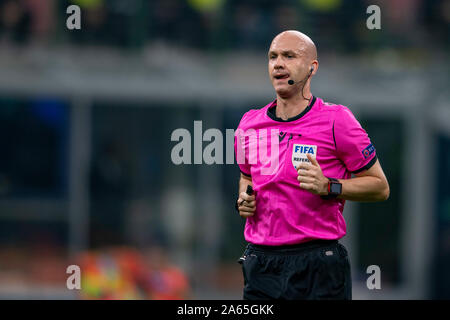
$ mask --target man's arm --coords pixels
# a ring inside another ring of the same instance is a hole
[[[390,190],[388,182],[380,164],[378,159],[375,164],[369,169],[354,175],[357,177],[349,179],[338,179],[342,186],[342,194],[337,198],[347,200],[363,202],[369,202],[384,201],[388,199],[390,194]]]
[[[384,173],[378,160],[377,160],[375,164],[368,170],[355,174],[356,177],[349,179],[338,179],[341,184],[342,182],[342,194],[337,198],[348,200],[364,202],[370,202],[383,201],[388,199],[390,192],[389,185]],[[300,183],[300,187],[314,194],[323,195],[328,195],[328,178],[324,176],[320,167],[320,166],[315,158],[308,154],[307,156],[311,163],[303,163],[299,165],[298,172],[298,180]]]
[[[250,196],[246,192],[248,184],[249,185],[253,186],[251,177],[246,176],[241,173],[239,183],[239,197],[237,201],[240,215],[245,218],[254,214],[256,207],[255,196],[254,194]]]

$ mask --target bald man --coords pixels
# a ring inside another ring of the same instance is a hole
[[[299,31],[285,31],[274,38],[268,52],[268,68],[269,76],[276,93],[276,99],[262,108],[249,110],[241,119],[235,137],[235,152],[240,171],[239,192],[236,207],[241,217],[246,219],[244,235],[248,244],[239,261],[242,265],[244,280],[243,299],[352,299],[351,276],[347,250],[339,241],[346,233],[346,225],[342,214],[346,200],[359,201],[385,201],[389,196],[389,185],[376,155],[376,151],[367,134],[350,110],[345,106],[324,101],[311,93],[311,79],[318,71],[319,64],[315,45],[309,37]],[[250,196],[246,191],[250,184],[254,191]]]

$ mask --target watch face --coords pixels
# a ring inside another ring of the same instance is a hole
[[[331,183],[330,189],[330,193],[333,194],[341,194],[342,189],[342,185],[339,183]]]

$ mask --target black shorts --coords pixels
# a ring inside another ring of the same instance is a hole
[[[265,246],[248,244],[242,256],[239,261],[242,265],[244,280],[243,298],[250,300],[277,299],[297,300],[310,299],[336,299],[351,300],[352,296],[351,273],[348,255],[346,248],[336,240],[316,240],[296,245],[278,246]]]

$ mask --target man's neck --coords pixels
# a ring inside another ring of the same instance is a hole
[[[288,98],[283,98],[277,95],[277,99],[276,116],[284,120],[286,120],[302,113],[308,106],[311,100],[307,100],[302,97],[298,95]],[[305,96],[312,98],[311,94]]]

